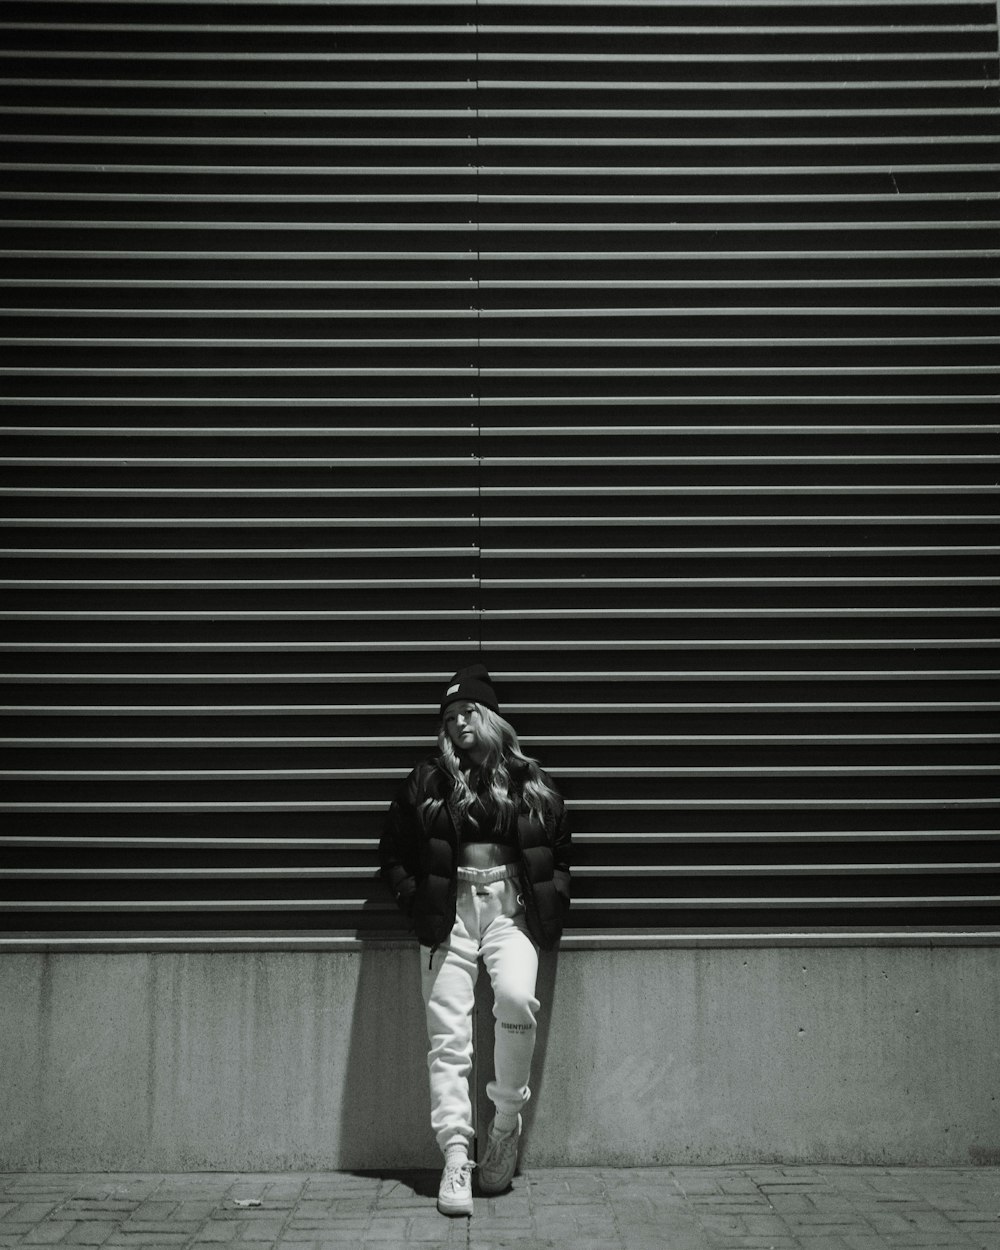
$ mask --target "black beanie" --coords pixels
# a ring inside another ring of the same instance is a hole
[[[448,704],[461,700],[471,701],[484,705],[499,714],[499,706],[490,675],[486,668],[481,663],[458,670],[452,678],[448,685],[440,706],[442,716]]]

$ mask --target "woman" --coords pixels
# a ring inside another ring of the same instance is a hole
[[[489,971],[495,998],[495,1077],[486,1090],[496,1109],[479,1169],[480,1192],[493,1195],[507,1188],[513,1178],[536,1033],[538,949],[556,944],[569,903],[569,832],[562,799],[546,774],[521,751],[514,729],[501,716],[489,672],[480,664],[456,672],[442,697],[438,755],[426,759],[408,776],[390,807],[380,847],[380,870],[421,943],[422,990],[427,1018],[432,1127],[446,1160],[437,1199],[440,1212],[450,1215],[472,1214],[470,1145],[474,1136],[469,1080],[472,1065],[474,988],[480,957]]]

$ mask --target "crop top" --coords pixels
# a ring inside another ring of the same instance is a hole
[[[514,846],[516,842],[514,822],[504,819],[491,792],[487,789],[483,791],[477,791],[475,800],[469,811],[476,823],[468,819],[462,822],[461,839],[463,843],[490,843]]]

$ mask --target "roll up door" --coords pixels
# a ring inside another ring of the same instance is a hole
[[[345,942],[403,931],[372,875],[380,817],[398,780],[433,744],[435,703],[450,672],[482,654],[495,676],[505,712],[569,797],[577,843],[571,942],[669,941],[684,935],[979,933],[997,927],[997,10],[994,3],[897,0],[614,3],[9,0],[0,14],[3,258],[4,746],[2,915],[9,934],[136,942],[164,932],[219,942],[227,932]]]

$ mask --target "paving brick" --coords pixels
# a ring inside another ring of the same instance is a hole
[[[769,1165],[754,1165],[746,1168],[744,1174],[757,1185],[762,1187],[771,1184],[779,1184],[786,1179],[787,1170],[777,1163]]]
[[[789,1234],[789,1225],[777,1214],[763,1212],[746,1215],[742,1218],[741,1222],[748,1235],[765,1237],[770,1236],[780,1236]]]
[[[739,1218],[726,1213],[712,1212],[698,1212],[698,1225],[707,1232],[715,1234],[724,1234],[728,1236],[739,1236],[745,1232],[745,1226]]]
[[[775,1194],[786,1194],[804,1196],[808,1197],[827,1194],[834,1192],[826,1180],[820,1176],[810,1174],[804,1177],[795,1177],[786,1174],[780,1181],[768,1182],[759,1188],[770,1197]]]
[[[408,1242],[428,1246],[466,1246],[469,1233],[464,1220],[446,1219],[435,1211],[431,1214],[413,1218],[409,1223],[407,1233]]]
[[[766,1194],[769,1206],[774,1210],[782,1214],[816,1212],[816,1207],[808,1194],[800,1192],[790,1192],[786,1190],[774,1190],[769,1188]]]
[[[366,1216],[364,1221],[352,1222],[346,1221],[338,1223],[323,1231],[324,1242],[334,1240],[355,1238],[361,1240],[368,1221]]]
[[[373,1196],[367,1197],[362,1195],[355,1198],[345,1197],[330,1201],[328,1212],[328,1220],[329,1224],[338,1223],[361,1214],[367,1214],[371,1209],[375,1200]],[[428,1197],[424,1203],[432,1202]]]
[[[75,1213],[75,1218],[79,1218],[79,1213],[88,1213],[98,1217],[116,1217],[131,1214],[142,1204],[143,1198],[117,1195],[93,1196],[82,1196],[78,1194],[65,1201],[62,1205],[64,1209],[71,1210]]]
[[[907,1217],[910,1221],[914,1229],[920,1232],[955,1232],[955,1224],[944,1213],[934,1210],[918,1209],[909,1213]]]
[[[18,1203],[5,1219],[12,1223],[35,1224],[41,1221],[59,1205],[55,1201],[37,1202],[26,1201]]]
[[[203,1221],[161,1220],[141,1220],[132,1218],[116,1226],[120,1231],[132,1234],[145,1234],[148,1239],[159,1233],[170,1234],[180,1233],[192,1237],[202,1225]]]
[[[268,1186],[263,1196],[271,1206],[294,1205],[302,1200],[307,1183],[306,1178],[291,1182],[277,1182]]]
[[[929,1250],[936,1247],[954,1247],[958,1250],[970,1250],[970,1239],[958,1233],[927,1233],[911,1232],[906,1234],[889,1235],[884,1238],[886,1245],[895,1250]]]
[[[182,1240],[180,1244],[178,1241],[143,1241],[143,1243],[135,1243],[145,1250],[175,1250],[180,1245],[184,1245]],[[104,1244],[111,1246],[111,1241],[110,1239]]]
[[[801,1240],[819,1237],[835,1237],[844,1239],[850,1237],[869,1237],[874,1235],[874,1230],[862,1224],[844,1222],[840,1223],[829,1221],[803,1225],[797,1225],[789,1224],[789,1231]]]
[[[0,1188],[5,1192],[9,1190],[29,1193],[42,1192],[73,1192],[81,1182],[81,1173],[12,1173],[8,1172],[0,1174]]]
[[[44,1220],[31,1229],[23,1236],[22,1244],[52,1245],[61,1241],[73,1227],[72,1221]]]
[[[84,1246],[101,1246],[117,1228],[116,1223],[86,1220],[88,1221],[76,1221],[61,1244]]]
[[[562,1206],[552,1206],[536,1210],[532,1215],[536,1236],[542,1239],[570,1238],[575,1247],[581,1238],[590,1237],[595,1238],[615,1236],[615,1224],[612,1214],[605,1209],[592,1207],[574,1208]]]
[[[156,1198],[148,1198],[137,1206],[132,1214],[132,1218],[153,1221],[167,1219],[173,1212],[178,1204],[172,1201],[166,1201]]]
[[[713,1235],[709,1240],[709,1244],[716,1250],[797,1250],[798,1242],[791,1235],[775,1236],[764,1236],[744,1234],[738,1234],[731,1238],[721,1235]]]
[[[386,1217],[375,1215],[368,1224],[364,1234],[364,1241],[369,1242],[378,1242],[396,1241],[402,1244],[406,1243],[408,1220],[395,1217]]]
[[[529,1240],[535,1237],[537,1231],[534,1221],[530,1219],[507,1220],[494,1218],[489,1215],[474,1214],[469,1222],[469,1236],[479,1240],[493,1238],[498,1239],[515,1237]]]
[[[623,1243],[619,1237],[602,1235],[597,1236],[580,1234],[573,1237],[572,1244],[573,1250],[621,1250]],[[546,1250],[551,1250],[552,1242],[529,1242],[528,1244],[544,1246]],[[507,1243],[520,1249],[521,1242]],[[659,1250],[665,1250],[661,1243]]]
[[[193,1239],[193,1244],[218,1244],[231,1242],[237,1239],[240,1234],[242,1226],[238,1221],[230,1220],[212,1219],[203,1225]]]
[[[191,1233],[186,1231],[169,1232],[160,1230],[152,1231],[126,1231],[120,1228],[110,1235],[105,1245],[111,1245],[133,1247],[146,1247],[155,1246],[159,1247],[185,1245],[191,1238]]]
[[[898,1207],[894,1210],[886,1209],[868,1211],[867,1219],[877,1233],[884,1237],[895,1235],[907,1235],[912,1229],[911,1220],[904,1207]]]
[[[241,1225],[240,1241],[257,1243],[266,1242],[272,1243],[281,1237],[285,1221],[280,1219],[261,1219],[247,1222]]]

